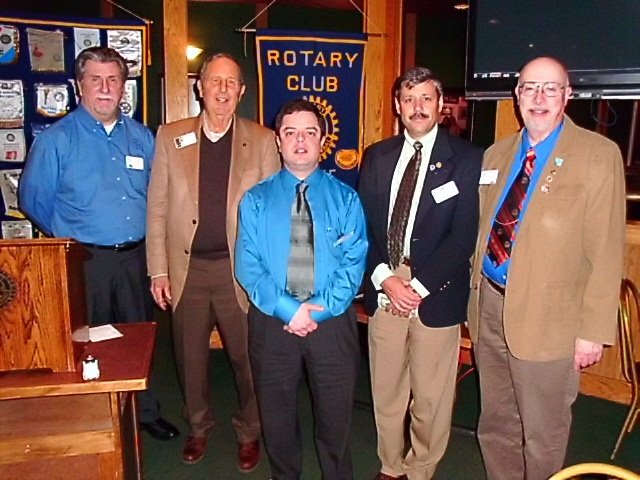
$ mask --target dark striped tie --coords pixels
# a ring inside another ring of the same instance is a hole
[[[289,293],[301,301],[305,301],[313,295],[314,285],[314,261],[313,226],[311,212],[305,195],[309,185],[301,181],[296,187],[297,193],[291,209],[291,225],[290,250],[287,273],[287,289]]]
[[[395,268],[401,263],[403,255],[405,235],[419,171],[422,158],[421,151],[423,145],[419,142],[415,142],[413,146],[415,151],[404,171],[397,194],[388,230],[388,249],[391,268]]]
[[[526,153],[522,166],[519,172],[511,186],[495,218],[490,234],[487,251],[487,255],[495,266],[500,266],[510,258],[512,248],[515,237],[515,232],[530,183],[536,155],[532,147]]]

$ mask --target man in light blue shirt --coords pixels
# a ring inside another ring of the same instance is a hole
[[[313,104],[305,100],[293,100],[284,105],[276,119],[277,140],[285,168],[248,191],[240,204],[238,237],[235,252],[235,275],[252,302],[249,312],[249,348],[253,374],[262,417],[263,434],[273,476],[279,480],[300,479],[302,471],[301,431],[297,411],[297,394],[299,381],[306,366],[314,404],[316,445],[323,478],[339,480],[353,478],[349,446],[354,389],[359,361],[359,349],[356,318],[351,303],[361,284],[368,245],[363,211],[356,192],[318,167],[325,131],[325,121]],[[299,220],[300,211],[307,212],[306,220]],[[308,245],[300,246],[299,238],[306,238]],[[293,259],[300,251],[309,253]]]
[[[153,135],[145,126],[122,114],[119,107],[128,73],[126,61],[112,48],[92,47],[81,52],[76,61],[75,71],[81,102],[78,108],[38,135],[30,150],[19,186],[19,205],[22,210],[46,236],[69,237],[85,245],[92,257],[85,262],[85,285],[89,325],[152,321],[153,305],[146,273],[145,236],[147,186],[149,181],[154,145]],[[141,426],[157,439],[167,440],[178,435],[177,429],[159,416],[158,402],[146,390],[139,397]]]

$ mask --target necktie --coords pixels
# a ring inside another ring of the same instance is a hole
[[[412,202],[422,158],[421,151],[423,145],[419,142],[415,142],[413,146],[415,151],[406,168],[403,174],[396,198],[389,226],[388,237],[388,249],[391,268],[395,268],[401,263],[404,247],[405,234]]]
[[[531,147],[527,152],[521,168],[509,190],[497,214],[491,229],[487,252],[489,258],[495,266],[500,266],[510,257],[515,234],[516,228],[525,198],[529,187],[535,159],[535,152]]]
[[[308,184],[301,182],[296,187],[297,193],[291,209],[291,227],[290,250],[287,273],[287,290],[299,300],[304,301],[313,295],[314,287],[314,260],[313,227],[311,213],[306,196]]]

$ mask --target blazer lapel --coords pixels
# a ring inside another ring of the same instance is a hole
[[[417,224],[427,217],[429,210],[436,204],[432,194],[432,190],[446,183],[449,179],[452,172],[453,166],[450,160],[454,153],[449,143],[447,135],[441,128],[438,133],[432,150],[428,168],[422,188],[419,204],[414,224]]]
[[[522,135],[522,130],[518,135],[513,138],[513,142],[492,165],[483,162],[483,170],[489,170],[498,169],[498,178],[495,185],[484,185],[479,188],[480,196],[480,201],[482,216],[480,220],[480,231],[482,235],[487,234],[493,221],[494,213],[501,195],[505,188],[514,157],[520,147]]]
[[[201,122],[201,116],[194,117],[192,122],[183,129],[178,136],[186,135],[192,132],[196,134],[196,143],[177,150],[178,153],[177,160],[183,168],[186,184],[191,186],[189,189],[189,193],[194,205],[197,204],[199,193],[199,175],[200,153],[201,131],[202,133]],[[174,144],[171,148],[176,148]],[[171,142],[175,141],[172,137]]]
[[[391,184],[393,179],[393,175],[401,153],[404,140],[404,136],[400,135],[394,138],[393,142],[389,145],[389,149],[381,155],[382,159],[379,163],[380,167],[376,188],[381,194],[380,198],[383,203],[380,206],[378,218],[379,218],[379,228],[374,230],[384,232],[386,237],[388,226],[388,220],[390,216],[390,202]]]
[[[247,160],[247,156],[250,149],[250,145],[251,139],[246,125],[241,118],[236,116],[233,121],[233,136],[228,189],[227,204],[229,206],[234,204],[242,178],[244,169],[249,163]]]

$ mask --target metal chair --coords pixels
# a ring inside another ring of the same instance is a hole
[[[621,365],[623,375],[631,387],[631,399],[629,411],[621,430],[610,458],[614,459],[625,435],[631,431],[636,423],[640,412],[640,364],[635,346],[640,339],[636,337],[640,327],[640,304],[638,291],[635,285],[631,280],[624,278],[621,283],[620,300],[618,315]]]
[[[550,477],[549,480],[570,480],[575,478],[579,478],[583,475],[592,475],[596,474],[601,475],[606,475],[608,479],[631,480],[640,480],[640,475],[634,473],[618,466],[600,463],[582,463],[565,468]]]

